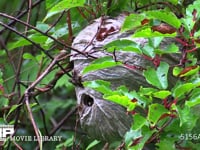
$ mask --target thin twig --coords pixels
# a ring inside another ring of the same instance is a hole
[[[14,145],[19,149],[17,150],[22,150],[24,149],[20,146],[13,140],[14,141],[12,141]]]
[[[67,19],[68,31],[68,40],[67,40],[69,45],[71,45],[73,38],[73,33],[72,28],[71,24],[72,26],[71,19],[71,14],[69,9],[67,12],[67,16],[66,19],[67,17],[66,21]]]
[[[28,10],[24,10],[26,11],[22,11],[22,13],[21,13],[17,16],[15,17],[19,19],[22,18],[26,13],[27,15]],[[35,2],[31,7],[33,8],[40,4],[42,2],[46,0],[39,0]],[[9,26],[10,26],[16,23],[16,20],[15,20],[11,21],[11,22],[6,25]],[[1,31],[0,29],[0,35],[8,28],[4,27]]]
[[[78,7],[77,8],[77,9],[80,15],[89,22],[89,20],[85,14],[84,13],[82,9]]]
[[[56,20],[50,27],[51,28],[47,28],[49,29],[45,32],[45,34],[49,34],[47,33],[58,23],[65,13],[67,11],[64,10]]]
[[[71,115],[72,115],[77,111],[78,107],[76,107],[72,109],[62,120],[58,123],[56,127],[53,128],[50,132],[50,136],[55,134],[56,131],[64,124],[66,120],[68,120]]]
[[[61,127],[66,121],[67,120],[68,120],[70,116],[71,116],[77,111],[78,107],[73,108],[69,113],[68,111],[68,113],[57,125],[57,126],[53,128],[50,132],[49,136],[51,136],[55,134],[57,130],[61,128]],[[37,149],[39,149],[38,145],[36,148]],[[45,141],[44,142],[45,144]]]
[[[18,55],[19,61],[17,68],[16,76],[14,77],[16,77],[15,82],[13,86],[12,92],[16,91],[15,90],[16,84],[17,86],[18,99],[19,98],[21,97],[21,93],[20,78],[20,74],[23,61],[24,48],[26,47],[22,47],[21,51],[19,53],[19,57]],[[32,0],[28,0],[30,1],[27,1],[28,5],[28,9],[26,23],[29,24],[30,20],[31,12]],[[28,26],[25,26],[25,34],[23,35],[27,36]]]
[[[99,19],[101,19],[97,30],[95,34],[88,44],[84,49],[83,52],[86,51],[87,48],[92,44],[94,40],[97,36],[99,33],[104,22],[104,16],[103,16]]]
[[[56,56],[46,69],[32,84],[27,88],[27,91],[29,91],[33,89],[47,74],[48,76],[48,74],[55,65],[57,64],[59,58],[60,59],[62,57],[64,57],[62,56],[67,54],[65,52],[61,52],[60,54]]]
[[[1,22],[0,21],[0,25],[1,25],[7,28],[15,33],[19,35],[31,43],[37,48],[41,50],[43,51],[41,52],[44,52],[50,59],[54,60],[54,59],[47,51],[37,44],[22,34],[14,29]],[[57,62],[55,62],[57,66],[61,68],[63,72],[64,71],[70,78],[72,76],[67,72],[66,72],[62,66]]]
[[[0,13],[0,17],[1,16],[14,20],[15,20],[20,23],[24,25],[29,27],[29,28],[33,29],[38,32],[42,34],[47,36],[59,44],[65,47],[77,52],[78,53],[83,55],[85,56],[87,55],[86,54],[70,46],[63,43],[52,36],[45,33],[31,25],[26,23],[27,22],[23,22],[23,21],[8,15],[3,13]],[[22,34],[18,32],[18,34],[16,30],[12,28],[7,25],[2,23],[1,21],[0,24],[1,25],[7,28],[12,31],[21,36]],[[22,36],[23,38],[28,39],[27,37]],[[32,41],[28,40],[33,44],[34,45]],[[86,56],[88,57],[93,57],[91,56]]]

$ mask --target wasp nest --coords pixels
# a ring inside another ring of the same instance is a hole
[[[95,80],[100,79],[111,82],[113,89],[121,85],[127,86],[130,90],[137,89],[142,85],[144,86],[149,84],[145,80],[140,69],[131,69],[125,66],[118,66],[82,74],[82,70],[96,58],[113,55],[113,54],[106,52],[102,47],[112,41],[119,39],[130,39],[143,46],[147,43],[147,39],[141,38],[136,38],[132,39],[128,36],[132,35],[129,33],[121,33],[120,30],[125,18],[124,14],[115,18],[107,17],[102,17],[94,21],[79,33],[75,39],[74,38],[73,47],[86,54],[86,53],[91,57],[86,57],[79,53],[73,51],[72,53],[71,60],[74,64],[74,73],[75,79],[81,79],[81,82]],[[125,108],[119,105],[109,101],[103,99],[101,93],[97,92],[92,89],[86,87],[78,86],[77,84],[76,88],[77,102],[80,107],[79,108],[80,121],[82,128],[86,131],[88,135],[96,139],[102,140],[107,142],[121,139],[124,135],[130,128],[133,121],[131,116],[127,114],[127,112]],[[144,67],[149,66],[152,62],[135,53],[131,52],[124,52],[116,51],[115,55],[115,59],[124,62],[128,65],[132,65],[140,67]],[[176,57],[169,56],[165,59],[170,63],[174,63],[177,59]],[[165,45],[164,41],[161,45]]]

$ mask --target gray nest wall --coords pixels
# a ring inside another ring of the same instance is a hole
[[[100,140],[109,142],[122,139],[125,133],[130,129],[131,125],[134,121],[131,115],[128,115],[126,109],[119,105],[109,101],[103,99],[102,94],[97,92],[92,89],[76,85],[77,105],[78,103],[79,107],[80,122],[82,127],[87,133],[91,137]],[[130,38],[131,33],[121,33],[120,29],[124,21],[125,17],[123,14],[115,18],[107,17],[100,18],[95,20],[78,34],[74,41],[72,46],[80,51],[84,52],[91,56],[98,58],[106,56],[113,56],[113,54],[105,51],[102,47],[112,41],[119,39],[127,39],[132,40],[139,44],[143,46],[148,42],[147,39],[141,38]],[[95,59],[90,57],[86,57],[78,53],[73,51],[72,53],[71,60],[74,64],[73,74],[75,79],[79,79],[83,82],[86,81],[90,81],[100,79],[111,82],[113,89],[121,85],[125,85],[131,90],[137,90],[141,86],[150,86],[146,81],[142,75],[142,71],[138,69],[130,69],[124,66],[119,66],[101,70],[90,72],[86,74],[82,74],[82,70]],[[145,68],[148,66],[153,66],[152,62],[137,54],[132,52],[124,52],[116,51],[115,56],[117,60],[124,62],[129,65],[132,65]],[[103,36],[103,39],[98,39],[97,34],[100,28],[109,30],[110,29],[114,29],[112,33],[108,35]],[[162,59],[170,64],[177,64],[177,56],[168,55]],[[170,40],[162,41],[161,47],[169,44]]]

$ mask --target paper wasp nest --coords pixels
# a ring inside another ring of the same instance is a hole
[[[130,128],[133,121],[132,116],[128,115],[126,109],[119,105],[103,99],[102,94],[95,91],[91,89],[82,87],[77,85],[76,88],[77,102],[80,107],[79,108],[80,121],[82,128],[86,131],[88,135],[96,139],[107,141],[111,141],[120,140],[124,135]],[[125,33],[121,33],[120,30],[121,27],[125,18],[124,14],[114,18],[102,17],[96,20],[80,32],[74,40],[73,47],[91,56],[98,57],[111,56],[114,54],[107,53],[102,47],[112,41],[119,39],[127,38],[132,34]],[[131,69],[127,67],[123,66],[119,66],[101,70],[90,72],[86,74],[82,74],[82,70],[95,59],[92,58],[83,56],[83,55],[73,51],[72,53],[71,60],[74,64],[74,68],[73,72],[76,79],[80,78],[82,82],[86,81],[90,81],[100,79],[111,82],[113,89],[121,85],[125,85],[131,90],[135,89],[136,90],[141,86],[149,85],[148,84],[142,75],[142,71],[138,69]],[[129,65],[144,67],[148,66],[153,63],[147,60],[140,55],[132,52],[122,52],[116,51],[115,56],[117,60],[124,62]],[[148,39],[140,38],[135,38],[133,39],[129,38],[142,46],[146,44]],[[167,61],[171,64],[175,62],[176,58],[168,56]],[[164,41],[161,45],[165,45]]]

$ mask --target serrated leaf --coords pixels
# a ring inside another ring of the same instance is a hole
[[[132,126],[133,131],[134,130],[137,130],[141,128],[145,125],[146,121],[146,118],[145,118],[139,114],[135,114],[133,117],[134,122]]]
[[[95,60],[90,64],[84,68],[82,73],[85,74],[89,72],[98,70],[107,68],[112,67],[113,67],[117,66],[121,64],[120,62],[115,62],[112,57],[106,56],[107,57],[102,57]]]
[[[168,113],[168,111],[163,105],[155,103],[156,104],[151,104],[149,107],[148,116],[147,117],[150,122],[151,125],[152,123],[153,127],[158,121],[163,114]]]
[[[170,93],[172,92],[165,90],[160,90],[162,91],[155,92],[154,91],[153,96],[157,98],[163,99],[172,94]]]
[[[116,40],[105,45],[104,48],[109,52],[114,52],[114,50],[119,51],[124,51],[133,52],[141,54],[142,52],[139,46],[140,45],[138,45],[133,41],[125,39],[118,39],[120,40]]]
[[[175,37],[176,36],[176,32],[171,34],[167,34],[169,33],[165,34],[155,31],[154,32],[150,29],[152,28],[143,28],[145,29],[138,30],[130,37],[136,38],[141,37],[145,38],[160,37]]]
[[[146,13],[148,17],[157,19],[161,21],[163,21],[174,27],[178,29],[179,27],[180,29],[181,24],[180,20],[177,18],[175,14],[169,11],[159,10],[154,10],[152,11],[147,11]]]
[[[45,18],[44,17],[44,21],[49,18],[56,14],[57,14],[67,9],[71,9],[70,8],[83,6],[85,2],[85,0],[62,0],[49,10]]]
[[[186,83],[184,84],[179,85],[174,89],[173,94],[173,96],[176,98],[181,97],[181,96],[186,94],[196,87],[193,83]]]
[[[145,15],[141,14],[132,14],[127,17],[126,18],[123,25],[121,31],[122,29],[122,32],[126,31],[131,30],[139,26],[141,26],[141,21],[145,19]]]
[[[168,87],[167,74],[168,76],[169,65],[167,63],[163,62],[162,61],[157,69],[156,71],[154,68],[148,68],[145,72],[144,70],[144,75],[148,83],[149,83],[155,86],[160,89],[166,89]]]

